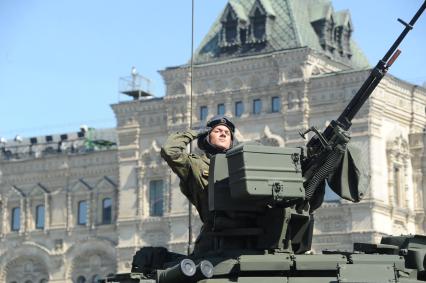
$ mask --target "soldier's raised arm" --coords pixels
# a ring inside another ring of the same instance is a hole
[[[188,177],[190,165],[189,158],[189,154],[187,151],[187,145],[193,141],[197,136],[199,132],[192,130],[188,130],[184,132],[178,132],[170,135],[161,149],[161,156],[168,164],[173,171],[173,172],[177,174],[182,181],[185,181]]]

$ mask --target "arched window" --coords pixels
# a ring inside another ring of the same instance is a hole
[[[76,283],[85,283],[86,282],[86,278],[83,276],[79,276],[76,281]]]
[[[256,9],[253,20],[253,35],[256,41],[257,40],[262,41],[265,39],[266,27],[266,15],[262,13],[259,9]]]
[[[38,205],[36,208],[36,229],[43,229],[45,224],[45,209],[44,205]]]
[[[163,204],[164,200],[163,189],[163,180],[155,180],[150,182],[149,198],[150,202],[150,216],[162,216],[163,214]]]
[[[14,231],[19,231],[20,229],[20,208],[18,207],[16,207],[12,209],[12,212],[11,217],[12,215],[11,222],[11,230]]]
[[[236,42],[237,38],[237,28],[238,26],[237,19],[233,17],[232,13],[228,13],[228,15],[225,24],[224,22],[225,34],[225,41],[228,43],[232,43]]]
[[[104,198],[102,202],[102,224],[111,224],[112,222],[112,199],[110,198]]]
[[[81,225],[86,225],[87,223],[87,201],[83,200],[78,203],[78,224]]]

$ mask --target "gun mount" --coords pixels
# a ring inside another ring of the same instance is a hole
[[[305,191],[303,187],[303,179],[300,165],[301,155],[301,148],[282,148],[254,145],[242,144],[229,151],[226,155],[219,154],[212,158],[210,167],[209,180],[209,209],[212,214],[212,239],[215,243],[216,250],[248,249],[285,251],[301,253],[310,249],[310,238],[313,218],[304,207]]]

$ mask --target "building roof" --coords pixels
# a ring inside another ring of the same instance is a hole
[[[350,56],[336,52],[331,52],[324,44],[324,37],[315,28],[316,23],[332,22],[336,27],[340,26],[350,29],[350,35],[353,29],[349,11],[345,11],[335,12],[330,0],[282,0],[278,1],[270,0],[230,0],[216,20],[203,40],[194,55],[194,60],[195,64],[199,64],[231,58],[278,51],[307,47],[322,53],[333,59],[355,68],[361,68],[370,67],[366,57],[351,37],[348,44]],[[224,48],[221,44],[221,35],[223,38],[223,23],[227,13],[231,10],[242,24],[238,27],[250,29],[250,20],[254,6],[261,7],[264,11],[267,18],[266,41],[259,45],[254,44],[239,48]]]
[[[116,150],[117,144],[117,132],[116,128],[111,128],[99,129],[89,128],[89,132],[83,133],[82,131],[76,132],[57,134],[27,138],[15,138],[15,140],[9,141],[2,145],[2,150],[0,153],[0,163],[3,161],[18,161],[48,157],[62,155],[73,155],[91,153],[96,151],[107,150],[111,149]]]

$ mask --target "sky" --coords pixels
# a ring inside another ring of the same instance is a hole
[[[189,61],[191,54],[191,0],[120,0],[61,0],[0,0],[0,137],[11,139],[17,135],[27,137],[78,131],[81,124],[97,128],[115,127],[116,121],[110,105],[129,99],[118,93],[119,77],[129,76],[132,66],[136,67],[138,73],[151,80],[151,90],[155,96],[163,96],[165,91],[163,81],[158,71],[168,67],[182,65]],[[371,65],[375,64],[385,53],[404,28],[396,18],[409,22],[424,0],[331,0],[336,11],[349,9],[354,27],[353,37],[366,55]],[[401,45],[402,53],[390,70],[391,74],[409,82],[420,85],[426,82],[426,11]],[[225,6],[228,0],[195,0],[194,35],[195,49]]]

